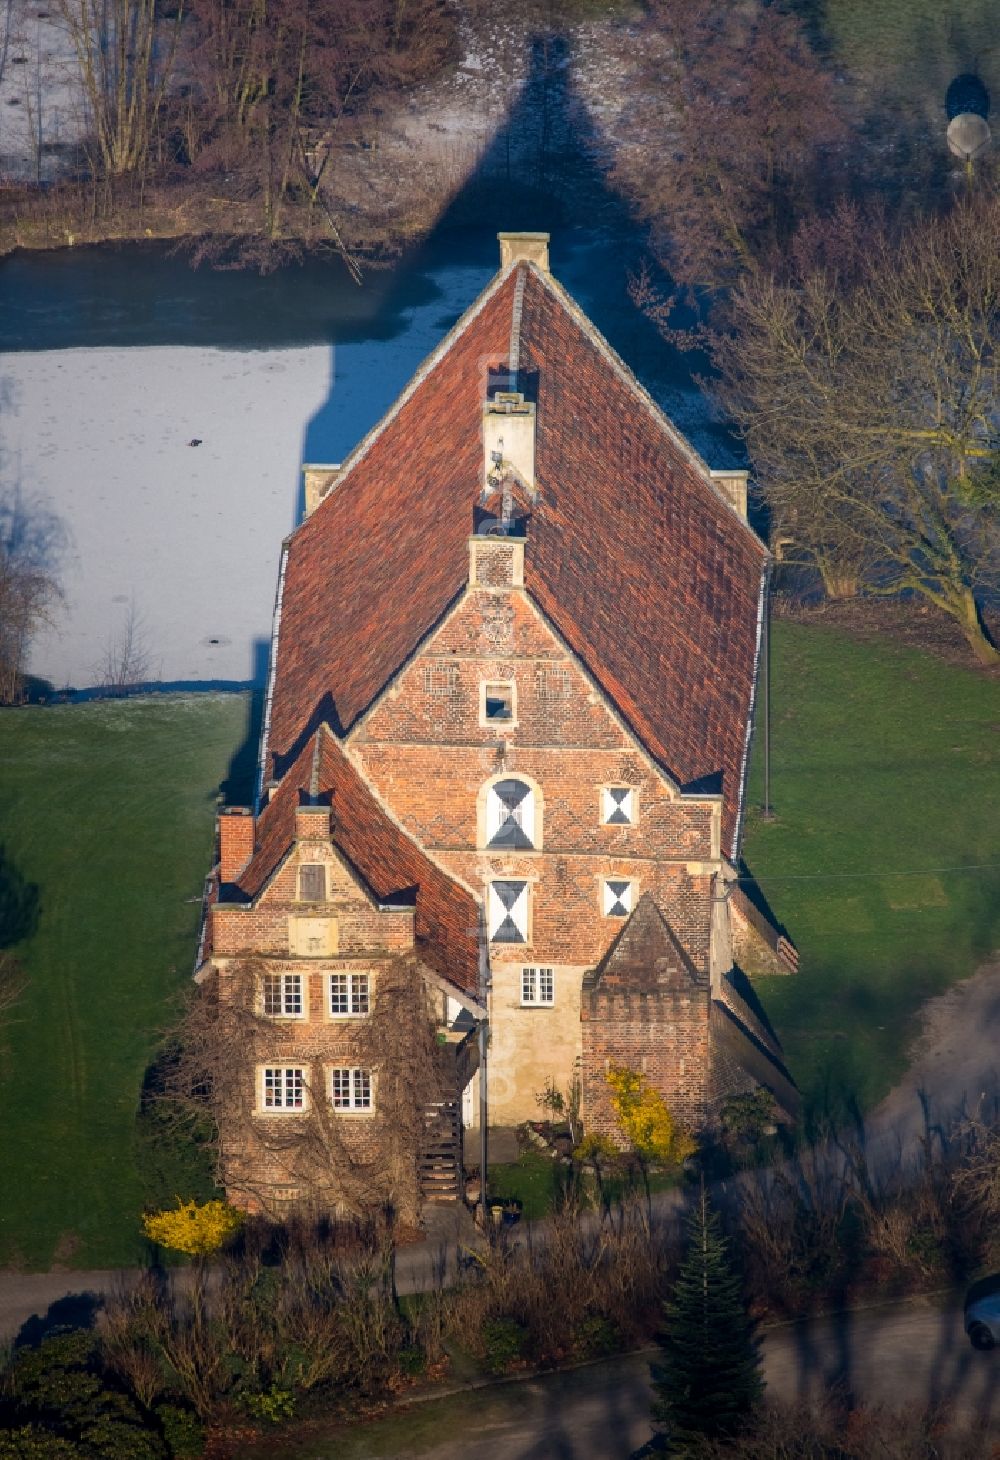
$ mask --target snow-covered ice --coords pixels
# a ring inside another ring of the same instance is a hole
[[[206,348],[79,349],[8,355],[2,368],[4,404],[0,421],[4,494],[19,494],[23,517],[54,523],[53,564],[67,600],[51,628],[35,637],[30,668],[57,686],[91,684],[108,638],[121,628],[133,602],[156,680],[249,680],[259,673],[254,646],[268,639],[280,543],[294,525],[303,442],[309,420],[330,393],[331,349],[319,347],[232,353]]]

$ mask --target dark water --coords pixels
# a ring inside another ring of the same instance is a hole
[[[183,256],[164,246],[139,245],[14,254],[0,263],[0,352],[57,350],[82,347],[195,346],[252,350],[322,344],[339,347],[339,362],[355,361],[368,378],[362,410],[368,419],[344,423],[347,437],[359,435],[390,405],[416,367],[495,273],[499,260],[495,226],[441,228],[392,267],[367,269],[362,286],[355,285],[339,259],[316,259],[266,275],[191,267]],[[691,380],[692,360],[667,348],[628,298],[628,274],[642,259],[642,241],[635,229],[607,217],[594,227],[568,224],[552,229],[552,270],[677,423],[718,466],[730,459],[733,447]],[[336,459],[352,441],[317,444],[308,459]]]
[[[499,229],[538,229],[552,233],[551,268],[667,412],[715,467],[733,463],[739,455],[692,380],[692,372],[706,371],[706,361],[667,348],[627,297],[628,276],[646,257],[645,234],[602,172],[600,139],[571,83],[565,43],[550,36],[533,41],[528,81],[471,177],[448,205],[428,238],[390,269],[369,269],[359,288],[336,257],[317,259],[267,275],[193,268],[177,248],[151,244],[16,254],[0,263],[0,352],[104,346],[193,345],[247,350],[322,344],[334,346],[341,421],[334,425],[329,411],[306,441],[305,460],[337,460],[389,406],[414,370],[497,270]]]

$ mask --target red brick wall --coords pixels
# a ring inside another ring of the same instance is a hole
[[[619,1130],[611,1107],[609,1087],[604,1077],[609,1065],[623,1065],[643,1073],[665,1099],[672,1114],[694,1127],[703,1120],[709,1095],[709,1000],[706,990],[693,987],[686,991],[667,990],[645,993],[610,990],[584,993],[582,1012],[582,1072],[585,1120],[588,1129],[619,1137]]]
[[[701,869],[689,873],[685,864],[713,858],[712,804],[682,800],[650,762],[522,591],[471,591],[347,741],[364,774],[395,815],[439,862],[481,896],[490,876],[527,877],[532,883],[532,938],[530,946],[494,947],[494,960],[540,960],[590,966],[603,955],[622,923],[602,916],[599,880],[605,876],[629,877],[661,899],[697,965],[707,969],[710,875]],[[541,851],[507,852],[483,848],[481,794],[486,783],[501,774],[524,777],[537,786],[536,801],[541,817]],[[632,784],[637,798],[637,824],[620,828],[600,824],[600,789],[607,784]],[[510,680],[517,686],[515,723],[480,724],[481,683]]]

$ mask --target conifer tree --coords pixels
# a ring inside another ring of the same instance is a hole
[[[760,1402],[764,1387],[758,1343],[743,1300],[740,1280],[731,1265],[718,1214],[710,1209],[703,1183],[700,1197],[688,1220],[688,1247],[672,1295],[664,1305],[664,1327],[659,1339],[663,1357],[653,1368],[655,1418],[665,1424],[669,1449],[682,1454],[686,1445],[700,1437],[723,1438],[734,1435]]]

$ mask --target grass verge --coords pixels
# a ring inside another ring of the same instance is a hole
[[[0,1206],[0,1263],[27,1267],[116,1265],[139,1261],[145,1253],[137,1222],[145,1196],[135,1151],[136,1112],[145,1071],[176,996],[190,978],[199,923],[201,889],[210,862],[216,792],[242,736],[248,707],[243,695],[163,697],[5,711],[0,717],[0,767],[4,855],[0,862],[0,915],[8,937],[24,934],[17,948],[30,981],[9,1028],[0,1035],[0,1084],[5,1110],[2,1138],[4,1202]],[[203,1165],[176,1172],[180,1182],[208,1181]],[[169,1185],[171,1172],[159,1161],[161,1179]]]
[[[758,990],[784,1044],[788,1063],[803,1092],[807,1114],[844,1116],[877,1103],[902,1073],[921,1003],[972,972],[1000,943],[1000,679],[949,665],[890,641],[861,643],[824,627],[777,621],[773,630],[772,801],[778,817],[769,823],[760,819],[762,735],[758,733],[750,782],[744,856],[778,917],[786,924],[801,953],[801,971],[796,977],[759,979]]]

